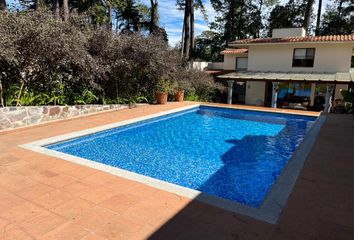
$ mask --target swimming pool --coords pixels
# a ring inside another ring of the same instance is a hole
[[[61,142],[44,146],[50,150],[78,157],[132,172],[205,193],[210,195],[244,204],[253,208],[259,208],[279,176],[315,121],[315,117],[271,113],[221,108],[206,106],[198,106],[193,108],[126,125]]]

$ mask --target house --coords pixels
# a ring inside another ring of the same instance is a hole
[[[243,103],[247,105],[300,109],[323,110],[328,111],[333,103],[339,104],[342,98],[341,90],[350,88],[354,80],[354,74],[351,67],[353,57],[354,35],[312,36],[307,36],[304,28],[288,28],[284,29],[274,29],[271,38],[244,39],[231,42],[228,48],[220,53],[224,55],[223,72],[233,71],[217,77],[228,81],[228,103]]]

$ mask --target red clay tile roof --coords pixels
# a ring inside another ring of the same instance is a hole
[[[208,74],[212,74],[210,75],[222,73],[222,70],[207,70],[205,72]]]
[[[221,52],[221,54],[234,54],[247,53],[248,51],[249,50],[245,48],[241,48],[239,49],[226,49]]]
[[[268,43],[283,43],[304,42],[345,42],[354,41],[354,34],[350,35],[339,35],[319,36],[295,37],[279,38],[265,38],[247,39],[237,40],[230,43],[232,44],[247,44]]]
[[[220,74],[225,74],[229,73],[234,72],[234,70],[230,70],[216,69],[212,69],[204,71],[208,74],[215,76],[222,75]]]

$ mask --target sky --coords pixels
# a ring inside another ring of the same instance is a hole
[[[169,42],[170,45],[173,46],[181,40],[184,13],[176,8],[175,0],[159,0],[160,25],[165,28],[168,34]],[[216,13],[210,3],[210,0],[203,0],[206,10],[208,17],[208,22],[205,21],[200,11],[196,12],[195,15],[196,22],[195,27],[196,36],[205,30],[209,30],[208,23],[213,21],[216,15]],[[322,12],[324,12],[325,7],[330,0],[323,0],[322,7],[323,8]],[[140,0],[149,7],[150,5],[150,0]],[[318,13],[317,12],[317,1],[315,0],[314,9],[314,14]],[[289,0],[280,0],[281,3],[285,3]]]
[[[178,10],[177,9],[175,0],[159,0],[159,7],[160,25],[165,28],[168,34],[169,42],[172,47],[181,40],[181,36],[183,24],[184,11]],[[216,13],[211,5],[209,0],[203,0],[208,17],[208,22],[204,20],[204,18],[200,11],[195,11],[195,34],[198,35],[205,30],[209,29],[208,23],[213,21]],[[140,1],[150,7],[150,0],[142,0]]]
[[[172,46],[181,41],[184,12],[177,9],[176,4],[176,0],[158,0],[159,6],[160,25],[165,28],[168,34],[169,44]],[[203,0],[208,17],[208,21],[205,21],[200,11],[195,11],[195,30],[196,36],[200,34],[204,31],[209,29],[209,23],[215,19],[216,13],[213,8],[209,0]],[[325,7],[331,0],[323,0],[323,8],[322,12],[324,12]],[[149,7],[150,5],[150,0],[139,0],[145,4]],[[317,1],[315,0],[314,9],[314,14],[318,13],[317,12]],[[18,0],[7,0],[8,4],[11,5],[16,1],[18,2]],[[289,0],[280,0],[281,3],[285,3]]]

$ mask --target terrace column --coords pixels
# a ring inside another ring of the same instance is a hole
[[[325,113],[329,113],[332,107],[332,99],[333,93],[335,86],[335,84],[327,84],[327,90],[325,98],[325,104],[324,111]]]
[[[227,102],[228,104],[232,104],[233,87],[234,81],[235,80],[229,80],[227,81],[228,83],[228,91]]]
[[[315,95],[316,87],[316,83],[312,83],[311,85],[311,89],[310,102],[310,106],[314,106]]]
[[[276,108],[277,106],[278,89],[279,82],[272,82],[272,97],[271,106],[272,108]]]

